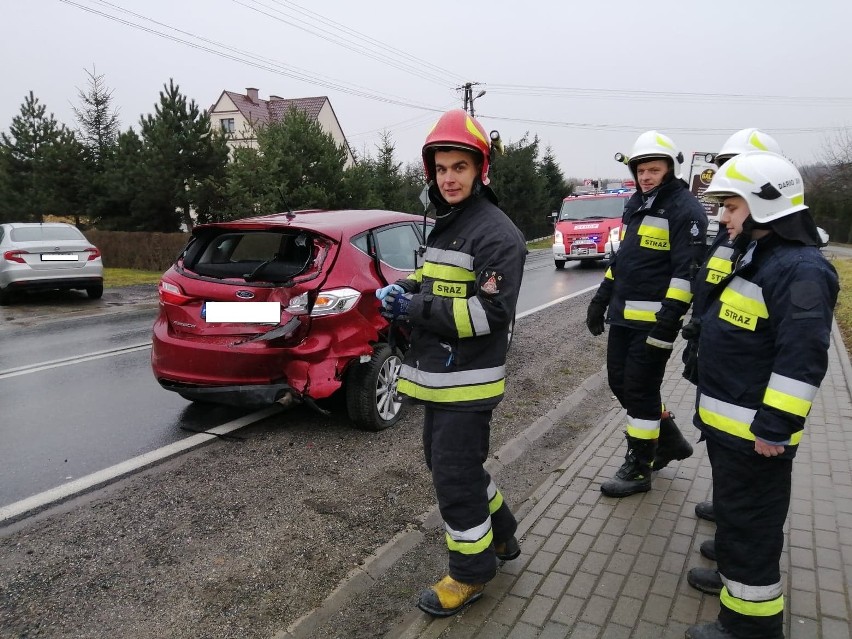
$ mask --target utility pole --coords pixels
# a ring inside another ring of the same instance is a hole
[[[478,82],[468,82],[460,87],[457,87],[457,90],[464,90],[464,95],[463,99],[464,103],[463,109],[468,112],[471,117],[475,117],[474,106],[474,101],[486,94],[486,90],[482,90],[475,96],[472,95],[473,87],[482,84]]]

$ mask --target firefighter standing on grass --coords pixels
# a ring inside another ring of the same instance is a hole
[[[444,113],[428,136],[422,151],[430,198],[437,208],[434,230],[430,233],[421,263],[410,277],[376,291],[389,319],[407,321],[411,327],[411,345],[400,371],[399,392],[425,405],[423,446],[445,528],[449,557],[449,574],[421,594],[418,607],[434,616],[448,616],[481,597],[485,584],[496,575],[497,560],[510,560],[520,555],[516,519],[483,465],[488,457],[491,413],[503,396],[509,331],[514,318],[526,254],[524,238],[512,221],[497,207],[497,199],[487,185],[491,146],[482,125],[460,109]]]
[[[593,336],[603,333],[605,319],[610,326],[607,351],[608,384],[627,413],[625,461],[614,477],[600,486],[606,496],[621,497],[650,490],[653,470],[658,470],[673,460],[686,458],[692,454],[692,447],[682,436],[670,414],[662,405],[660,389],[667,362],[692,298],[691,279],[704,255],[707,218],[703,208],[682,179],[682,155],[670,138],[656,131],[649,131],[639,136],[627,162],[639,188],[626,205],[622,220],[622,238],[619,250],[607,270],[605,278],[588,307],[587,325]]]

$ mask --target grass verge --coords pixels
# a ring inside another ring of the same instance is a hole
[[[553,244],[553,240],[551,236],[547,238],[532,242],[527,242],[527,250],[550,248]]]
[[[835,308],[835,317],[840,331],[843,337],[844,343],[848,353],[850,344],[852,344],[852,259],[842,259],[836,258],[831,261],[839,275],[840,287],[837,304]]]
[[[104,287],[109,288],[134,285],[157,284],[160,280],[163,273],[159,271],[149,271],[121,268],[104,268]]]

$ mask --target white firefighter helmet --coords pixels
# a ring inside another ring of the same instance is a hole
[[[640,135],[634,144],[629,157],[628,164],[635,178],[637,165],[643,161],[657,159],[670,159],[673,163],[673,172],[676,179],[683,179],[682,171],[683,155],[677,147],[671,138],[655,130],[651,130]]]
[[[780,146],[773,137],[757,128],[747,128],[736,132],[729,137],[722,146],[714,161],[718,167],[733,157],[742,153],[753,151],[766,151],[782,155]]]
[[[804,190],[802,177],[794,165],[787,159],[777,154],[763,151],[752,151],[740,154],[723,164],[716,173],[703,195],[706,200],[721,203],[727,198],[733,196],[740,196],[746,201],[752,218],[758,223],[767,223],[803,210],[807,208],[804,203]]]

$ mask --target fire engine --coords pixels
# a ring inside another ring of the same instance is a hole
[[[627,181],[619,188],[605,190],[601,192],[565,197],[554,221],[553,259],[557,269],[562,269],[567,261],[597,261],[611,258],[620,241],[622,215],[626,202],[635,191],[635,184],[631,181]]]

